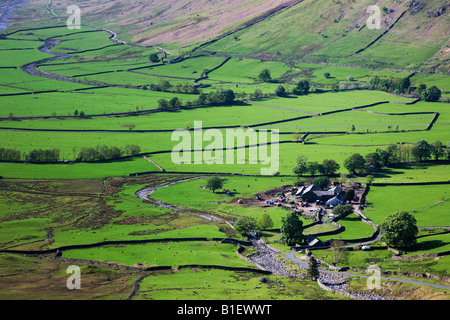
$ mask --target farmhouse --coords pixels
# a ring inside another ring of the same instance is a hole
[[[296,196],[301,198],[302,201],[310,203],[321,202],[330,202],[330,205],[336,206],[335,205],[343,203],[344,199],[344,195],[342,187],[337,186],[333,187],[327,190],[324,190],[317,186],[313,184],[308,187],[304,186],[297,191]]]

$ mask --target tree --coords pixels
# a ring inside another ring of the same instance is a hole
[[[299,157],[298,155],[296,162],[296,166],[292,169],[293,173],[299,176],[300,176],[308,172],[308,166],[307,159],[304,155],[300,155]]]
[[[344,161],[344,166],[350,173],[354,174],[358,171],[359,172],[365,169],[365,161],[363,157],[358,153],[352,155]]]
[[[129,129],[129,131],[131,131],[136,127],[135,124],[129,124],[127,125],[126,125],[121,126]]]
[[[56,148],[52,148],[54,149],[49,149],[45,150],[39,149],[30,151],[25,157],[25,161],[27,162],[34,163],[49,163],[58,162],[60,157],[60,149]]]
[[[308,94],[309,90],[310,90],[310,86],[308,81],[306,80],[301,80],[301,82],[300,80],[295,88],[294,87],[293,93],[296,95],[304,95]]]
[[[218,93],[218,102],[222,104],[232,104],[234,101],[236,97],[234,92],[230,89],[226,89],[228,90],[223,90]]]
[[[169,102],[165,99],[161,99],[158,101],[159,107],[159,109],[163,110],[166,111],[164,110],[169,110],[170,106]]]
[[[313,181],[314,185],[316,185],[322,189],[326,189],[331,182],[329,178],[325,176],[321,176],[323,177],[318,177]]]
[[[429,88],[423,91],[422,90],[421,97],[422,99],[428,102],[438,102],[442,94],[441,90],[436,87],[437,86],[433,86]]]
[[[354,209],[352,205],[350,204],[347,204],[343,205],[339,205],[333,208],[332,212],[334,216],[338,219],[342,219],[351,214],[354,212]]]
[[[431,152],[434,156],[436,161],[442,156],[444,155],[444,144],[440,141],[436,141],[431,144]]]
[[[387,243],[389,246],[403,250],[409,249],[413,247],[416,243],[416,237],[418,233],[417,222],[414,216],[406,212],[397,212],[387,217],[380,225],[379,229],[382,234],[381,240]]]
[[[404,77],[406,78],[400,79],[402,80],[398,82],[398,88],[401,93],[406,93],[408,90],[411,84],[410,79],[409,77]]]
[[[416,145],[415,145],[411,147],[410,152],[410,153],[412,157],[415,161],[421,161],[421,153],[420,148]]]
[[[294,132],[292,134],[294,139],[297,143],[301,141],[303,136],[303,134],[299,131]]]
[[[220,189],[222,188],[226,180],[216,176],[208,179],[207,182],[206,187],[214,192],[215,194],[215,190]]]
[[[19,151],[14,149],[10,149],[0,148],[0,160],[2,161],[17,162],[21,161],[21,152]]]
[[[271,218],[267,213],[263,213],[259,219],[258,221],[258,225],[261,229],[265,230],[269,228],[272,228],[274,224],[272,219]]]
[[[118,159],[121,157],[122,153],[120,149],[116,146],[110,146],[110,147],[106,149],[105,156],[104,154],[105,159]]]
[[[431,155],[432,150],[432,146],[426,141],[425,140],[421,140],[416,143],[417,150],[416,148],[415,153],[416,159],[418,158],[419,161],[421,161],[429,159]]]
[[[349,202],[350,203],[352,202],[355,197],[355,191],[352,187],[352,189],[347,190],[344,196],[344,200]]]
[[[250,232],[254,232],[258,229],[257,226],[256,220],[252,218],[248,217],[241,217],[236,222],[234,227],[236,231],[245,236],[246,235],[250,234]]]
[[[321,165],[317,162],[309,162],[307,165],[308,172],[313,176],[318,172],[320,172]]]
[[[258,100],[262,98],[263,97],[263,93],[261,89],[257,88],[251,96],[254,99]]]
[[[155,63],[160,61],[159,57],[157,53],[151,53],[149,57],[151,62]]]
[[[169,104],[171,105],[169,106],[175,109],[176,108],[180,108],[182,104],[181,103],[181,102],[178,97],[174,97],[170,100]]]
[[[419,95],[421,95],[425,90],[426,92],[427,86],[424,84],[420,84],[417,89],[418,90],[416,90]]]
[[[258,76],[258,79],[262,82],[268,82],[272,80],[271,74],[269,70],[267,69],[263,69]]]
[[[309,266],[307,272],[307,278],[311,280],[315,281],[320,277],[320,273],[316,259],[312,256],[310,256],[308,263]]]
[[[124,151],[123,153],[128,156],[132,156],[136,155],[140,153],[141,149],[139,145],[132,144],[128,144],[124,146]]]
[[[329,74],[331,73],[325,72],[324,75],[324,77],[328,79],[331,75]]]
[[[378,153],[380,162],[382,166],[388,166],[399,161],[399,149],[397,145],[395,144],[390,144],[385,150],[379,149],[376,150],[376,153]]]
[[[450,142],[447,142],[447,145],[446,145],[444,153],[446,154],[447,161],[448,160],[450,160]]]
[[[379,171],[382,167],[383,166],[382,163],[379,153],[375,152],[374,153],[370,153],[366,155],[365,160],[365,166],[367,170],[377,172],[375,171]]]
[[[348,81],[354,81],[354,77],[351,75],[350,74],[347,78]]]
[[[287,216],[282,218],[282,223],[280,239],[288,245],[293,246],[297,244],[302,242],[304,237],[303,234],[303,223],[295,213],[291,212],[287,214]]]
[[[334,267],[339,262],[343,263],[347,263],[348,261],[348,252],[346,248],[345,247],[345,242],[341,240],[333,239],[330,244],[331,249],[333,253],[333,263]]]
[[[170,91],[170,90],[172,86],[169,81],[165,80],[160,80],[157,86],[157,87],[159,90],[160,91],[166,92]]]
[[[319,170],[322,174],[329,175],[334,175],[340,168],[340,166],[335,160],[331,159],[325,159],[322,164]]]
[[[280,85],[275,91],[275,94],[280,97],[282,97],[286,96],[286,88],[285,90],[284,86]]]

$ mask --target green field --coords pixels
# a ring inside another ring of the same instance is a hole
[[[371,203],[370,210],[365,211],[369,218],[377,223],[383,221],[386,216],[394,212],[403,211],[413,213],[417,220],[418,226],[423,227],[448,227],[448,219],[445,213],[448,212],[448,193],[450,190],[447,185],[437,185],[433,186],[401,186],[373,187],[367,200]]]
[[[348,300],[348,296],[326,291],[304,277],[305,269],[283,257],[294,248],[282,240],[283,220],[292,211],[298,213],[306,240],[296,244],[299,258],[308,250],[325,264],[333,264],[333,250],[308,246],[315,236],[328,248],[331,240],[347,240],[348,259],[337,264],[358,273],[374,263],[387,273],[399,272],[408,279],[424,273],[441,278],[422,280],[448,286],[449,266],[449,180],[450,125],[448,45],[448,6],[436,0],[416,4],[389,0],[381,2],[381,30],[371,30],[367,23],[369,1],[272,1],[168,2],[164,4],[148,0],[137,3],[82,2],[83,27],[71,30],[65,26],[67,1],[28,1],[15,8],[0,36],[0,298],[9,299],[192,300]],[[345,192],[353,188],[360,194],[369,187],[364,208],[354,199],[353,204],[374,226],[363,222],[356,211],[332,224],[328,207],[324,216],[316,215],[320,200],[307,209],[290,193],[313,182],[318,176],[327,176],[333,184],[340,183]],[[388,216],[401,210],[413,214],[420,232],[416,245],[398,260],[378,238],[366,244],[376,249],[362,252],[360,246]],[[378,292],[390,298],[449,300],[448,290],[391,282]],[[319,165],[331,159],[340,166],[333,174],[321,169],[295,174],[293,170],[300,155]],[[66,288],[68,265],[81,265],[83,291],[70,293]],[[349,157],[356,153],[364,157],[376,153],[380,158],[378,168],[365,160],[363,168],[354,172],[346,165]],[[273,225],[244,233],[237,227],[244,217],[257,222],[268,214]],[[436,86],[442,97],[433,103],[417,89],[421,85]],[[177,163],[173,149],[186,141],[185,162]],[[213,175],[225,179],[224,185],[214,191],[206,186]],[[367,292],[360,279],[349,282],[352,289]],[[289,194],[285,204],[270,204],[282,193]],[[426,155],[419,154],[422,139],[429,143]],[[386,83],[385,88],[373,85],[375,76]],[[301,93],[301,79],[309,83],[309,91]],[[46,157],[49,149],[57,149],[57,159]],[[386,150],[395,146],[397,154],[386,156]],[[259,77],[266,68],[271,78]],[[272,247],[261,251],[263,241]],[[261,242],[250,242],[254,234]],[[0,11],[2,18],[9,1]],[[243,133],[235,139],[230,133]],[[264,135],[279,131],[279,136]],[[264,267],[268,274],[257,273]],[[81,157],[83,151],[93,157]],[[166,267],[158,271],[149,267]]]

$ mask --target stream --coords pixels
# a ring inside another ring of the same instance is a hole
[[[158,200],[152,199],[148,197],[159,189],[169,187],[175,184],[195,180],[199,179],[206,178],[203,176],[175,181],[168,184],[158,186],[154,187],[148,187],[140,190],[136,192],[136,196],[144,200],[150,201],[156,204],[160,207],[165,208],[171,210],[178,211],[183,210],[183,212],[188,212],[199,216],[208,220],[213,221],[232,222],[222,219],[220,219],[211,215],[206,214],[187,211],[164,203]]]
[[[18,2],[7,4],[0,7],[0,30],[4,30],[8,28],[8,24],[9,18],[11,18],[13,14],[14,9],[19,6],[25,3],[27,1],[23,0],[18,0]]]

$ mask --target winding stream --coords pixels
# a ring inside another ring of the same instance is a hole
[[[154,187],[148,187],[140,190],[136,192],[136,196],[141,199],[146,200],[152,202],[156,204],[160,207],[165,208],[170,210],[187,212],[194,214],[211,221],[231,222],[231,221],[220,219],[211,215],[200,213],[188,211],[184,209],[175,207],[164,203],[160,201],[155,199],[149,198],[149,196],[159,189],[169,187],[175,184],[195,180],[205,178],[203,175],[199,177],[185,179],[172,182],[167,184]]]
[[[25,3],[27,1],[25,0],[18,0],[18,2],[10,4],[7,4],[0,7],[0,30],[4,30],[8,28],[8,24],[9,18],[11,18],[13,14],[14,9],[19,6]]]

